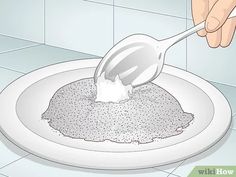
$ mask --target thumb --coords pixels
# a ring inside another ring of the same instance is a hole
[[[236,0],[218,0],[212,8],[207,17],[206,22],[206,28],[207,32],[214,32],[218,30],[224,24],[228,17],[235,7],[236,5]]]

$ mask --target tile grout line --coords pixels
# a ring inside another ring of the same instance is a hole
[[[112,6],[113,5],[108,3],[102,2],[98,2],[90,0],[83,0],[83,1],[91,3],[94,3],[102,5]]]
[[[186,47],[185,51],[186,49],[186,63],[185,66],[186,64],[185,68],[187,72],[188,70],[188,39],[186,37],[186,44],[185,49]]]
[[[170,174],[166,177],[172,177],[170,175],[177,177],[181,177],[181,176],[174,174]]]
[[[11,52],[14,52],[16,50],[21,49],[19,50],[23,49],[37,46],[41,46],[43,45],[57,48],[71,51],[76,52],[80,52],[78,53],[89,55],[93,55],[95,57],[102,57],[100,56],[95,56],[97,55],[87,53],[74,50],[61,47],[57,46],[49,45],[51,44],[38,43],[33,41],[29,41],[30,42],[34,42],[36,44],[34,45],[28,46],[24,48],[24,47],[16,49],[6,51],[2,52],[0,52],[0,54]],[[0,35],[4,36],[11,38],[17,39],[20,40],[28,41],[29,40],[27,40],[14,37],[5,35],[2,35],[0,32]]]
[[[174,168],[171,172],[172,175],[175,175],[174,172],[175,171],[182,165],[183,165],[186,160],[183,160],[178,166]]]
[[[208,80],[206,81],[213,82],[214,83],[223,85],[236,88],[236,85],[231,85],[226,83],[222,83],[217,81]]]
[[[208,80],[208,81],[218,84],[225,85],[223,86],[235,87],[236,89],[236,85],[231,85],[226,83],[215,81]]]
[[[13,52],[22,50],[35,47],[40,46],[45,44],[34,44],[36,45],[32,45],[24,47],[14,49],[1,52],[0,51],[0,55],[3,54]]]
[[[43,8],[44,17],[43,22],[44,20],[44,33],[43,31],[44,35],[44,44],[46,44],[46,0],[44,0],[43,2],[44,4],[44,8],[43,6],[44,10]]]
[[[77,52],[82,54],[91,55],[91,57],[96,57],[101,58],[101,56],[99,56],[92,54],[87,53],[78,51],[71,49],[67,49],[62,47],[50,45],[51,44],[43,44],[43,45],[57,48],[67,50],[73,52]]]
[[[115,0],[113,0],[113,47],[115,43]]]
[[[0,33],[0,37],[1,36],[7,37],[19,40],[21,40],[34,43],[37,44],[44,44],[42,43],[33,41],[25,39],[19,38],[20,37],[16,37],[9,35],[5,35],[7,34]]]
[[[94,59],[98,59],[96,56],[94,57],[90,57],[78,58],[80,59],[76,58],[73,58],[67,61],[59,62],[52,63],[48,65],[43,66],[41,67],[46,67],[52,65],[59,64],[65,62],[69,62],[79,60],[85,60],[92,59],[90,60]],[[31,71],[32,70],[24,72],[17,70],[16,70],[6,67],[0,65],[0,68],[12,71],[23,74],[28,74],[26,73],[32,72],[36,70],[42,68],[40,67],[35,69]]]
[[[20,73],[24,75],[30,72],[33,72],[35,70],[30,71],[32,70],[25,72],[21,72],[23,71],[16,70],[2,66],[0,64],[0,68],[15,72]],[[94,59],[97,59],[97,57],[89,57],[87,58],[86,56],[85,58],[75,59],[69,60],[64,62],[68,62],[78,60],[85,60],[92,59],[90,60]],[[59,63],[57,62],[55,63],[51,63],[53,64],[42,66],[45,67],[52,65],[61,63],[60,61]],[[36,68],[36,69],[40,69],[41,67],[40,68]]]
[[[26,73],[16,70],[9,68],[1,66],[0,67],[0,68],[4,69],[15,72],[22,74],[26,74]]]
[[[158,168],[158,166],[154,167],[151,168],[154,169],[156,172],[156,170],[159,171],[163,172],[169,175],[172,173],[169,172]]]
[[[133,10],[147,13],[158,15],[170,17],[181,19],[184,19],[185,21],[185,17],[181,17],[173,15],[166,14],[162,13],[155,12],[144,10],[134,8],[121,6],[119,5],[115,5],[115,7],[117,7],[125,9]]]
[[[152,167],[153,169],[158,171],[163,172],[169,175],[171,175],[171,173],[169,172],[158,168],[158,166],[156,167]]]
[[[186,52],[186,67],[185,65],[186,72],[188,69],[188,38],[186,38],[186,44],[185,48]],[[188,27],[187,12],[188,8],[187,10],[188,6],[188,0],[186,0],[186,13],[185,11],[186,15],[186,20],[185,21],[186,25],[185,23],[186,31]]]
[[[138,9],[130,7],[127,7],[119,5],[114,5],[116,7],[127,9],[132,10],[139,11],[143,12],[148,13],[159,15],[171,17],[182,19],[186,20],[185,19],[187,18],[178,16],[168,14],[155,12],[151,11]],[[82,1],[93,3],[104,5],[111,6],[113,6],[110,4],[99,2],[94,1],[90,0],[84,0]],[[191,20],[193,19],[189,19],[187,20]]]
[[[171,173],[167,171],[159,169],[156,167],[153,168],[156,170],[162,172],[168,175],[167,177],[170,175],[171,175]]]
[[[1,167],[0,166],[0,170],[16,162],[21,160],[22,159],[23,159],[31,154],[27,153],[29,154],[22,156],[22,157],[15,160]]]

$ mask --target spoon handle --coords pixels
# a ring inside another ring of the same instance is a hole
[[[167,43],[166,47],[168,48],[175,44],[176,43],[189,36],[202,29],[205,28],[205,21],[204,21],[199,24],[187,30],[186,31],[176,35],[167,39],[165,39],[165,43],[166,41]],[[236,7],[231,13],[228,18],[236,17]]]

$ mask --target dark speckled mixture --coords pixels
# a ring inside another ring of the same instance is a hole
[[[42,114],[42,119],[48,120],[49,125],[53,128],[57,130],[65,136],[73,138],[82,139],[89,141],[102,142],[100,141],[108,140],[119,143],[132,143],[130,142],[147,143],[151,142],[155,139],[162,139],[181,134],[184,130],[194,118],[192,114],[183,111],[178,101],[169,93],[162,88],[152,83],[141,86],[134,89],[132,94],[130,94],[130,99],[119,103],[115,103],[95,102],[96,96],[96,87],[92,78],[87,78],[69,84],[59,89],[54,95],[50,101],[48,109]]]

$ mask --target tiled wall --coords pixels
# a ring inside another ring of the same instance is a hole
[[[97,3],[92,3],[81,0],[69,0],[69,4],[67,0],[46,0],[46,35],[45,33],[46,44],[48,44],[65,48],[93,54],[98,55],[103,55],[112,47],[113,43],[113,7],[109,5],[105,5]]]
[[[208,46],[205,38],[201,38],[195,34],[188,38],[187,55],[187,63],[188,63],[187,67],[188,71],[195,73],[200,76],[208,80],[227,84],[236,86],[236,38],[235,36],[233,41],[231,45],[227,48],[221,48],[213,49]],[[191,20],[187,23],[189,27],[193,25]]]
[[[31,40],[36,42],[43,43],[44,41],[44,0],[18,0],[20,1],[12,0],[0,0],[0,34],[8,35],[19,38]]]
[[[185,18],[186,16],[186,0],[144,0],[116,0],[114,1],[116,6],[124,7],[134,9],[142,10],[144,11],[157,13],[164,14],[170,16],[180,17]]]
[[[146,1],[142,0],[97,0],[93,1],[75,0],[63,0],[46,0],[46,44],[58,46],[87,53],[91,53],[102,57],[115,43],[127,36],[136,33],[144,33],[155,37],[158,39],[162,39],[173,35],[186,29],[186,4],[185,0],[181,0],[173,1],[169,0],[165,1],[161,0],[150,0]],[[185,40],[180,43],[169,50],[167,54],[167,58],[166,62],[181,68],[186,68],[186,42]]]
[[[189,27],[193,26],[191,18],[191,0],[95,0],[23,0],[19,1],[7,0],[0,0],[0,20],[1,24],[0,33],[39,42],[45,41],[46,44],[92,54],[102,56],[116,43],[123,38],[134,33],[144,33],[152,36],[158,39],[162,39],[180,32]],[[228,48],[224,49],[210,49],[207,45],[206,40],[194,35],[184,40],[169,50],[166,57],[166,63],[182,68],[201,76],[209,80],[234,85],[236,85],[235,73],[236,61],[235,57],[236,41]],[[46,7],[44,12],[44,6]]]

